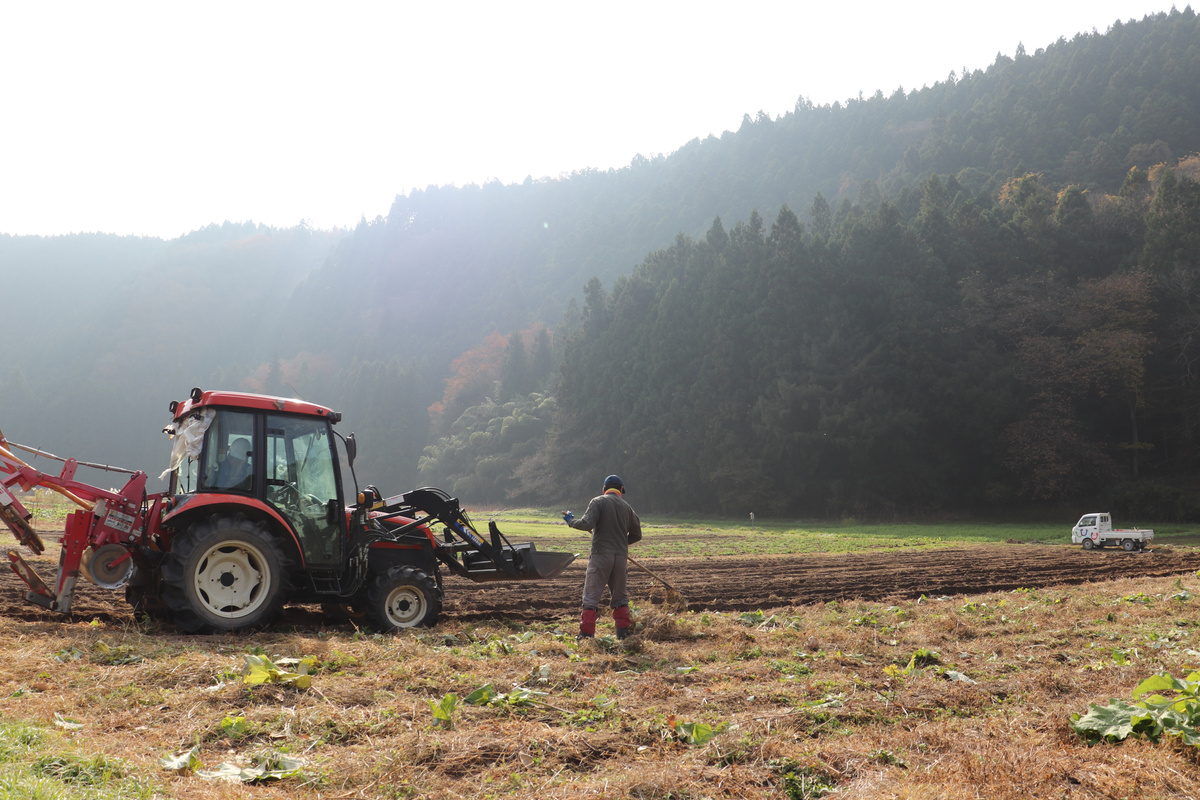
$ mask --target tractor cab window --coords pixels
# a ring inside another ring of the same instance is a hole
[[[1089,516],[1081,519],[1079,524],[1081,527],[1094,526],[1096,523],[1096,518],[1093,516]]]
[[[220,410],[206,431],[200,478],[200,489],[251,493],[254,489],[253,439],[254,414],[229,410]]]
[[[306,561],[311,567],[340,563],[342,540],[338,498],[338,477],[334,461],[335,454],[327,420],[272,415],[267,417],[265,458],[267,499],[289,519],[300,538]]]

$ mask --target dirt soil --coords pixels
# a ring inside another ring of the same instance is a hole
[[[971,594],[1138,577],[1163,577],[1200,571],[1200,551],[1159,546],[1138,553],[1109,550],[1087,552],[1073,545],[1003,544],[950,548],[899,549],[842,555],[670,558],[637,560],[665,580],[684,597],[692,611],[744,611],[844,600],[879,600]],[[581,557],[552,581],[479,584],[453,576],[446,579],[443,619],[474,620],[502,618],[523,621],[550,621],[577,609],[587,556]],[[81,580],[77,588],[74,610],[78,617],[114,621],[133,616],[122,591],[103,590]],[[24,586],[9,569],[0,571],[0,614],[28,621],[58,616],[24,601]],[[666,598],[661,585],[631,563],[629,589],[635,605],[662,603]],[[54,582],[58,544],[48,539],[46,555],[35,558],[23,553],[48,584]],[[301,628],[330,625],[315,609],[293,609],[287,621]]]
[[[637,562],[667,581],[686,599],[690,611],[743,611],[841,600],[932,597],[1084,583],[1139,576],[1162,577],[1200,570],[1200,552],[1162,547],[1131,553],[1110,550],[1086,552],[1078,547],[1016,544],[937,549],[920,549],[838,555],[645,559]],[[554,581],[479,587],[458,579],[447,583],[446,613],[457,616],[492,616],[500,614],[524,620],[552,618],[578,607],[587,556],[576,561]],[[639,598],[661,601],[661,585],[631,563],[629,571],[629,591],[636,605]]]

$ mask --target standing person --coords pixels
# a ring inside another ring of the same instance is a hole
[[[605,480],[602,494],[592,499],[584,515],[577,520],[570,511],[564,512],[563,519],[571,527],[593,533],[583,592],[580,638],[594,637],[601,595],[607,584],[618,639],[625,639],[632,624],[628,606],[629,599],[626,587],[628,546],[642,538],[640,520],[630,505],[624,500],[625,488],[619,475],[610,475]]]

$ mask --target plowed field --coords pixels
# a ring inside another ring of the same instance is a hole
[[[685,598],[690,610],[739,611],[827,602],[833,600],[933,597],[1103,581],[1138,576],[1159,577],[1200,571],[1200,551],[1160,546],[1140,553],[1109,550],[1086,552],[1079,547],[1029,544],[1004,544],[949,548],[900,549],[844,555],[670,558],[646,559],[640,563],[669,582]],[[587,556],[581,557],[553,581],[479,584],[455,577],[447,578],[444,618],[468,619],[507,618],[526,621],[553,619],[577,609]],[[73,611],[80,617],[113,620],[132,617],[121,590],[109,592],[80,580]],[[23,619],[44,619],[56,616],[24,601],[24,586],[12,572],[0,572],[0,614]],[[631,563],[629,586],[635,605],[662,602],[664,594],[660,586]],[[57,543],[47,540],[47,556],[29,560],[48,583],[52,583],[56,569]],[[313,609],[296,609],[289,614],[289,621],[301,627],[330,624]]]
[[[686,598],[690,610],[739,611],[841,600],[930,597],[1091,582],[1136,576],[1157,577],[1193,572],[1200,568],[1200,551],[1157,548],[1139,553],[1107,550],[1087,552],[1077,547],[1022,544],[903,550],[842,555],[646,559],[644,566],[666,580]],[[525,619],[556,615],[578,608],[586,557],[581,558],[554,580],[539,583],[476,585],[459,580],[447,583],[446,614],[490,616],[500,614]],[[634,602],[659,599],[661,592],[649,577],[631,564],[629,587]]]

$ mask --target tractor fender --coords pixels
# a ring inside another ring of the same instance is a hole
[[[262,517],[286,534],[285,538],[290,540],[301,569],[305,567],[303,550],[296,533],[289,522],[273,507],[257,499],[235,494],[213,493],[186,496],[161,518],[164,527],[176,520],[196,516],[203,511],[211,511],[226,510],[245,513],[250,516]]]

